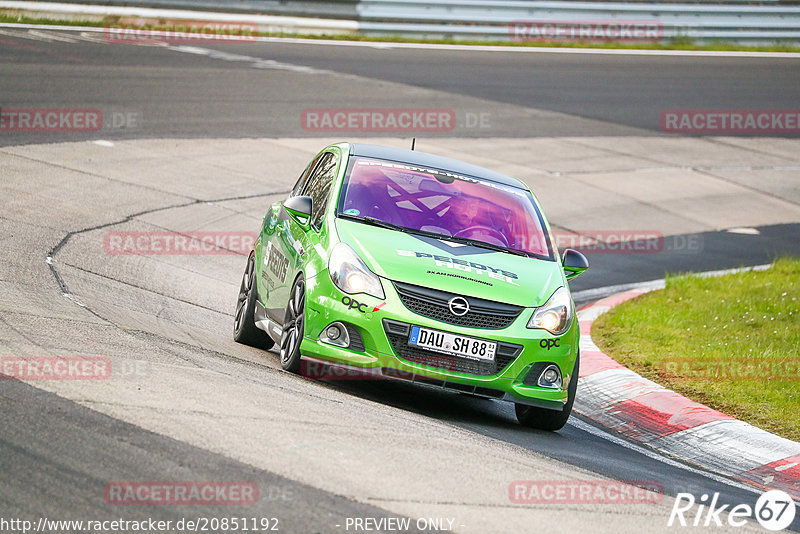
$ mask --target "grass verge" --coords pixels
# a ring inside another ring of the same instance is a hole
[[[598,319],[592,326],[592,339],[606,353],[635,372],[697,401],[766,430],[800,442],[800,259],[783,258],[776,261],[770,270],[751,271],[710,278],[687,275],[669,276],[666,281],[666,289],[649,293],[620,305]]]
[[[495,41],[448,39],[427,39],[398,36],[371,36],[358,34],[325,35],[286,33],[268,33],[260,32],[256,34],[261,37],[370,42],[441,44],[452,44],[478,46],[499,46],[553,48],[589,48],[602,49],[716,51],[777,52],[800,53],[800,43],[783,44],[777,43],[767,46],[747,46],[725,41],[717,41],[705,44],[696,44],[690,39],[683,37],[660,43],[601,43],[579,42],[551,42]],[[101,20],[75,20],[40,17],[32,17],[18,14],[12,11],[0,11],[0,23],[10,23],[48,25],[100,27],[119,21],[123,17],[109,16]]]

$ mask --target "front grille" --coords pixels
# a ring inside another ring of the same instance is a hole
[[[519,315],[523,311],[522,307],[472,297],[468,297],[430,288],[422,287],[404,283],[394,282],[395,289],[406,308],[413,312],[425,317],[453,325],[475,328],[500,329],[508,327]],[[470,309],[464,316],[458,316],[451,313],[448,303],[453,297],[461,297],[466,299],[469,304]]]
[[[491,376],[496,375],[504,371],[522,351],[523,346],[502,342],[498,343],[494,361],[473,360],[465,358],[443,354],[412,346],[408,344],[411,325],[397,321],[384,319],[383,324],[388,339],[396,355],[406,361],[439,369],[481,376]]]

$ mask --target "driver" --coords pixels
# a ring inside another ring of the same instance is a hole
[[[467,195],[452,196],[448,213],[450,226],[453,235],[478,240],[508,248],[508,240],[502,231],[498,230],[492,222],[492,206],[479,198]]]
[[[453,197],[450,203],[450,208],[449,212],[453,215],[454,230],[457,232],[475,225],[477,216],[480,210],[480,202],[476,198],[463,195]]]

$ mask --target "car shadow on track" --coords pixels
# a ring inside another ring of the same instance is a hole
[[[629,448],[621,443],[625,439],[606,439],[602,430],[587,432],[587,425],[594,426],[592,422],[574,414],[564,428],[556,432],[543,431],[521,426],[516,421],[513,404],[441,389],[437,387],[395,380],[315,380],[322,387],[329,387],[354,396],[425,416],[507,443],[519,446],[531,452],[584,469],[594,474],[622,481],[653,482],[661,486],[665,495],[674,497],[679,493],[690,493],[696,495],[719,493],[718,503],[733,506],[744,503],[754,504],[760,491],[751,490],[672,459],[666,459],[632,444]],[[800,532],[800,517],[788,529]]]

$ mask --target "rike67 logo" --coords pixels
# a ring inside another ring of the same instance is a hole
[[[754,516],[761,526],[771,531],[783,530],[793,523],[796,513],[796,505],[790,495],[780,490],[770,490],[760,495],[753,508],[748,504],[739,504],[729,509],[730,505],[722,505],[718,503],[720,493],[715,493],[709,498],[709,494],[703,494],[698,500],[691,493],[677,493],[667,526],[696,527],[741,527],[747,524],[746,519]],[[691,509],[696,505],[696,510]]]

